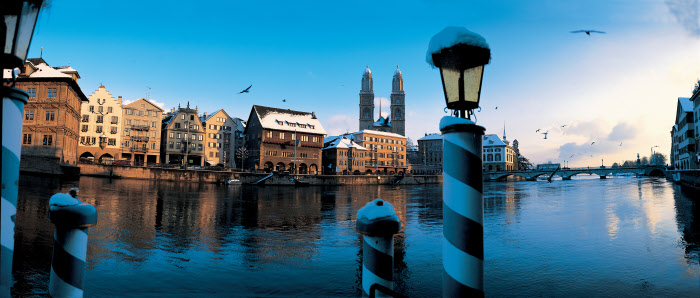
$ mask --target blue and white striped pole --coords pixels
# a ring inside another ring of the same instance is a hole
[[[49,220],[56,225],[49,286],[49,297],[83,297],[83,278],[86,262],[88,238],[88,231],[87,227],[95,225],[97,221],[97,216],[95,207],[91,205],[82,203],[77,199],[78,189],[72,188],[70,194],[58,193],[51,197],[50,201]]]
[[[376,199],[368,203],[357,212],[356,227],[357,231],[363,234],[363,249],[362,282],[363,293],[368,296],[370,295],[370,287],[374,284],[378,284],[387,288],[393,290],[393,264],[394,250],[393,235],[399,232],[401,228],[400,219],[396,215],[393,207],[390,203],[385,202],[381,199]],[[384,297],[380,293],[378,297]]]
[[[28,94],[22,90],[1,85],[0,90],[2,94],[3,101],[2,124],[2,188],[1,192],[2,198],[0,209],[1,215],[0,221],[1,225],[0,260],[0,296],[10,296],[10,289],[12,285],[12,265],[14,246],[14,231],[18,190],[19,171],[23,118],[23,110],[28,98]]]
[[[467,119],[447,116],[442,118],[440,122],[440,129],[443,135],[443,160],[446,161],[443,166],[443,297],[484,296],[483,283],[483,193],[482,154],[482,140],[484,133],[484,128]]]

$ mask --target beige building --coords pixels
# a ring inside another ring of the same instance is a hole
[[[161,163],[161,128],[163,116],[163,110],[148,100],[142,98],[127,105],[123,105],[123,132],[121,158],[132,161],[132,165],[138,166],[148,164]]]
[[[408,166],[406,156],[406,137],[395,133],[370,130],[363,130],[352,134],[353,140],[361,146],[368,149],[368,154],[365,155],[365,162],[366,172],[390,174],[395,174],[406,173]]]
[[[105,163],[110,163],[116,158],[120,157],[121,144],[120,144],[122,129],[122,114],[121,97],[115,99],[109,92],[104,85],[100,85],[100,87],[89,96],[87,103],[82,104],[81,109],[81,114],[79,150],[79,157],[83,160],[95,160]]]
[[[235,160],[236,140],[235,135],[237,123],[222,109],[210,115],[204,114],[202,122],[204,128],[206,145],[204,149],[204,153],[205,165],[213,166],[220,165],[231,168],[236,168]]]
[[[170,113],[164,117],[162,121],[161,138],[161,157],[162,163],[169,164],[185,164],[200,166],[204,165],[204,159],[205,131],[198,113],[197,109],[191,109],[188,101],[187,108],[178,107],[178,110],[172,109]]]
[[[483,170],[488,172],[497,171],[509,171],[516,170],[518,162],[516,153],[513,147],[510,146],[508,141],[507,141],[504,133],[503,141],[495,134],[484,135],[482,144],[483,150]]]
[[[80,77],[77,71],[69,66],[50,67],[41,57],[26,60],[17,78],[15,87],[26,91],[29,95],[28,101],[24,108],[24,118],[22,130],[22,145],[21,168],[33,157],[55,159],[60,162],[76,165],[78,158],[78,144],[79,136],[81,103],[86,102],[87,98],[79,87],[77,81]],[[3,72],[3,78],[9,78],[10,72],[7,70]]]
[[[355,174],[364,173],[366,170],[366,165],[365,160],[368,150],[350,139],[346,135],[329,137],[324,140],[324,145],[322,157],[323,173],[332,175],[341,174]]]

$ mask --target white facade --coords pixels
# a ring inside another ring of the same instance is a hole
[[[122,123],[122,112],[121,97],[117,100],[107,91],[105,86],[102,85],[88,97],[88,102],[81,105],[81,128],[79,136],[79,154],[82,158],[97,159],[103,159],[112,160],[118,157],[117,153],[121,147]]]
[[[517,169],[517,157],[515,151],[511,146],[507,145],[507,141],[502,140],[495,134],[490,134],[488,135],[484,135],[482,144],[483,150],[483,166],[485,171],[509,171]]]

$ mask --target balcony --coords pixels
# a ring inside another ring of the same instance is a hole
[[[133,141],[140,142],[147,142],[149,141],[149,137],[139,136],[131,136],[131,140]]]
[[[147,148],[139,147],[131,147],[130,150],[132,152],[147,152],[148,150]]]
[[[150,128],[146,125],[131,125],[131,127],[133,130],[148,131],[149,129]]]

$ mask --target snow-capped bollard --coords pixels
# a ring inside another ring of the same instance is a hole
[[[356,228],[363,236],[363,250],[362,287],[365,295],[370,295],[370,287],[374,284],[379,284],[393,290],[393,262],[394,250],[393,235],[399,232],[401,225],[400,221],[391,204],[380,199],[375,199],[367,204],[357,212]]]
[[[446,116],[442,118],[440,124],[440,129],[443,135],[443,160],[447,161],[443,167],[443,297],[484,296],[483,287],[483,193],[482,154],[482,140],[484,133],[484,128],[467,119]]]
[[[85,268],[88,239],[88,231],[87,227],[95,225],[97,221],[97,215],[95,207],[89,204],[81,203],[77,197],[79,189],[71,188],[70,194],[60,193],[53,195],[50,200],[49,220],[55,224],[54,244],[49,285],[49,296],[54,297],[83,297],[83,277]]]

